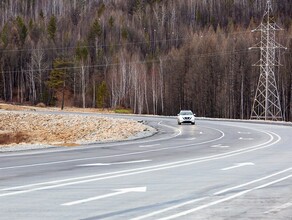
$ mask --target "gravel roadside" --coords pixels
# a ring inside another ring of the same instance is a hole
[[[27,150],[61,146],[70,147],[78,146],[86,144],[119,141],[137,138],[151,135],[156,131],[153,128],[133,120],[118,119],[96,116],[87,116],[72,114],[61,115],[51,114],[39,114],[31,112],[22,112],[0,111],[0,152]]]

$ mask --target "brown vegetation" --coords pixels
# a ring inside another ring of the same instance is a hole
[[[115,119],[93,116],[84,116],[73,114],[60,115],[58,114],[47,114],[27,112],[16,112],[2,111],[0,114],[0,145],[19,144],[23,143],[28,144],[45,144],[63,146],[75,146],[86,143],[124,140],[128,138],[150,129],[149,127],[137,122],[131,120]]]
[[[30,141],[29,135],[25,133],[21,132],[17,132],[13,133],[12,132],[8,133],[2,133],[1,131],[0,136],[0,145],[18,144],[23,143],[29,143]]]

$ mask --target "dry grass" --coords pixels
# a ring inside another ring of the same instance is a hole
[[[23,132],[17,132],[15,133],[0,133],[0,145],[3,145],[16,143],[16,144],[28,142],[30,138],[28,137],[30,136]]]
[[[20,106],[16,105],[6,104],[0,103],[0,109],[10,111],[19,111],[28,110],[28,108],[24,106]]]
[[[13,104],[0,103],[0,109],[10,111],[52,111],[61,111],[61,109],[56,107],[46,107],[45,104],[40,103],[35,106],[14,105]],[[65,107],[63,111],[68,112],[82,112],[87,113],[85,112],[92,113],[114,113],[114,111],[110,109],[106,109],[90,108],[85,108],[69,107]]]
[[[74,147],[82,144],[109,141],[123,140],[135,135],[148,129],[145,125],[132,120],[118,119],[113,119],[95,115],[61,114],[38,114],[35,112],[28,112],[0,111],[0,147],[2,146],[14,144],[39,144],[54,145],[68,147]]]
[[[60,108],[46,107],[42,104],[35,106],[24,106],[0,103],[0,109],[5,110],[0,112],[0,146],[7,146],[15,144],[46,144],[67,147],[72,147],[81,146],[79,144],[100,142],[104,141],[123,140],[140,132],[141,132],[147,128],[140,123],[129,120],[107,118],[102,116],[103,113],[115,113],[111,110],[107,109],[85,108],[86,109],[69,107],[64,109],[65,112],[101,113],[101,116],[93,115],[87,116],[75,114],[62,115],[58,114],[37,114],[37,112],[57,112],[61,111]]]

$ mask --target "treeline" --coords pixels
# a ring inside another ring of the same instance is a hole
[[[259,52],[247,49],[260,41],[260,36],[250,32],[260,24],[266,4],[266,0],[183,0],[51,0],[1,0],[0,8],[0,100],[8,102],[36,104],[42,102],[47,105],[119,108],[130,108],[135,113],[147,113],[169,115],[175,114],[181,109],[193,109],[199,116],[236,118],[249,118],[259,75],[259,69],[252,66],[259,58]],[[274,16],[283,29],[279,34],[278,41],[289,49],[280,55],[283,66],[276,73],[283,112],[286,120],[292,120],[292,58],[291,52],[292,46],[292,9],[290,0],[273,1]]]

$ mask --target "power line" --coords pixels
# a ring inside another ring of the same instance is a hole
[[[126,43],[108,44],[99,44],[98,47],[101,48],[105,48],[115,46],[121,46],[138,45],[142,45],[156,43],[170,42],[181,41],[191,40],[194,39],[194,35],[189,37],[173,38],[169,39],[159,40],[146,41],[130,42]],[[15,49],[11,49],[9,50],[5,49],[1,51],[2,53],[17,52],[37,51],[41,51],[58,50],[67,50],[79,48],[96,48],[96,46],[91,46],[79,45],[81,46],[76,45],[78,46],[66,47],[55,47],[39,48],[35,48]],[[230,36],[235,35],[250,34],[250,32],[248,31],[242,31],[238,32],[226,33],[223,32],[219,35],[223,35]],[[205,38],[205,34],[202,34],[197,37]],[[218,34],[219,33],[216,33],[216,37]]]
[[[0,71],[0,73],[10,73],[29,72],[38,72],[43,71],[62,70],[67,70],[69,69],[74,70],[84,68],[96,68],[103,67],[118,66],[124,64],[121,62],[117,62],[119,63],[102,64],[96,65],[90,65],[78,66],[70,67],[56,68],[36,69],[31,69],[12,71]],[[214,53],[207,53],[189,56],[186,56],[189,58],[199,58],[216,57],[222,55],[229,55],[247,53],[251,52],[248,50],[237,50],[235,51],[222,51]],[[158,63],[161,61],[165,62],[170,61],[175,61],[181,59],[183,59],[187,57],[185,56],[177,56],[174,58],[170,58],[160,59],[162,60],[157,59],[141,61],[125,62],[126,65],[142,64],[153,63]]]

